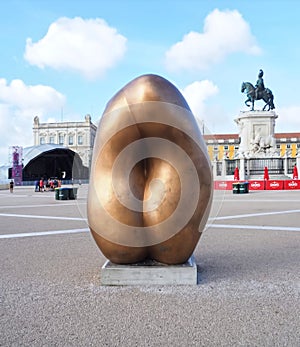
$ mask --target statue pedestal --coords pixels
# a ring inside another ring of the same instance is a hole
[[[197,268],[193,255],[186,263],[177,265],[165,265],[151,260],[134,264],[122,265],[115,264],[107,260],[103,266],[101,272],[101,284],[104,285],[197,285]]]
[[[278,117],[274,111],[241,111],[239,115],[235,120],[239,127],[240,146],[239,147],[238,156],[242,157],[251,158],[259,158],[267,156],[269,157],[276,156],[276,142],[274,138],[275,126],[275,121]]]

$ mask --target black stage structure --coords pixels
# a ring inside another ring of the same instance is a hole
[[[83,165],[81,158],[77,153],[65,147],[57,145],[42,145],[24,148],[23,165],[23,181],[32,181],[42,179],[56,178],[60,180],[88,179],[89,175],[89,168]]]

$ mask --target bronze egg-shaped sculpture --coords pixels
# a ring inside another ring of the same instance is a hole
[[[211,206],[213,191],[212,170],[205,143],[196,121],[185,99],[176,87],[167,80],[157,75],[149,74],[134,79],[113,96],[106,106],[99,125],[94,145],[88,196],[88,220],[90,229],[96,243],[104,255],[111,261],[118,264],[129,264],[151,259],[167,264],[178,264],[186,262],[192,254],[206,225]]]

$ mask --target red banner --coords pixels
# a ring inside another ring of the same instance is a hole
[[[282,190],[287,189],[285,190],[299,189],[300,191],[300,180],[249,180],[248,183],[249,183],[248,188],[250,190]],[[219,190],[231,190],[233,189],[232,184],[237,182],[239,181],[229,180],[228,181],[224,180],[225,181],[215,181],[214,184],[214,189]],[[238,182],[242,182],[244,181],[240,181]]]
[[[296,189],[300,189],[300,180],[287,180],[285,181],[284,182],[284,189],[289,190]]]
[[[233,183],[237,181],[215,181],[214,184],[214,189],[219,190],[232,190],[232,183]]]
[[[248,185],[249,190],[264,190],[265,188],[265,181],[263,180],[252,180],[254,181],[249,181],[249,187]]]
[[[269,190],[283,190],[284,188],[284,181],[282,180],[270,180],[266,181],[266,189]]]

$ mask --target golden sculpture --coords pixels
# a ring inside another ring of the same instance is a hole
[[[164,78],[156,75],[143,75],[133,80],[118,92],[108,103],[101,119],[95,140],[88,196],[88,219],[91,232],[99,248],[108,259],[115,263],[122,264],[135,263],[148,259],[152,259],[165,264],[177,264],[186,262],[193,252],[204,228],[210,211],[213,185],[211,166],[206,147],[194,117],[185,100],[177,88]]]

